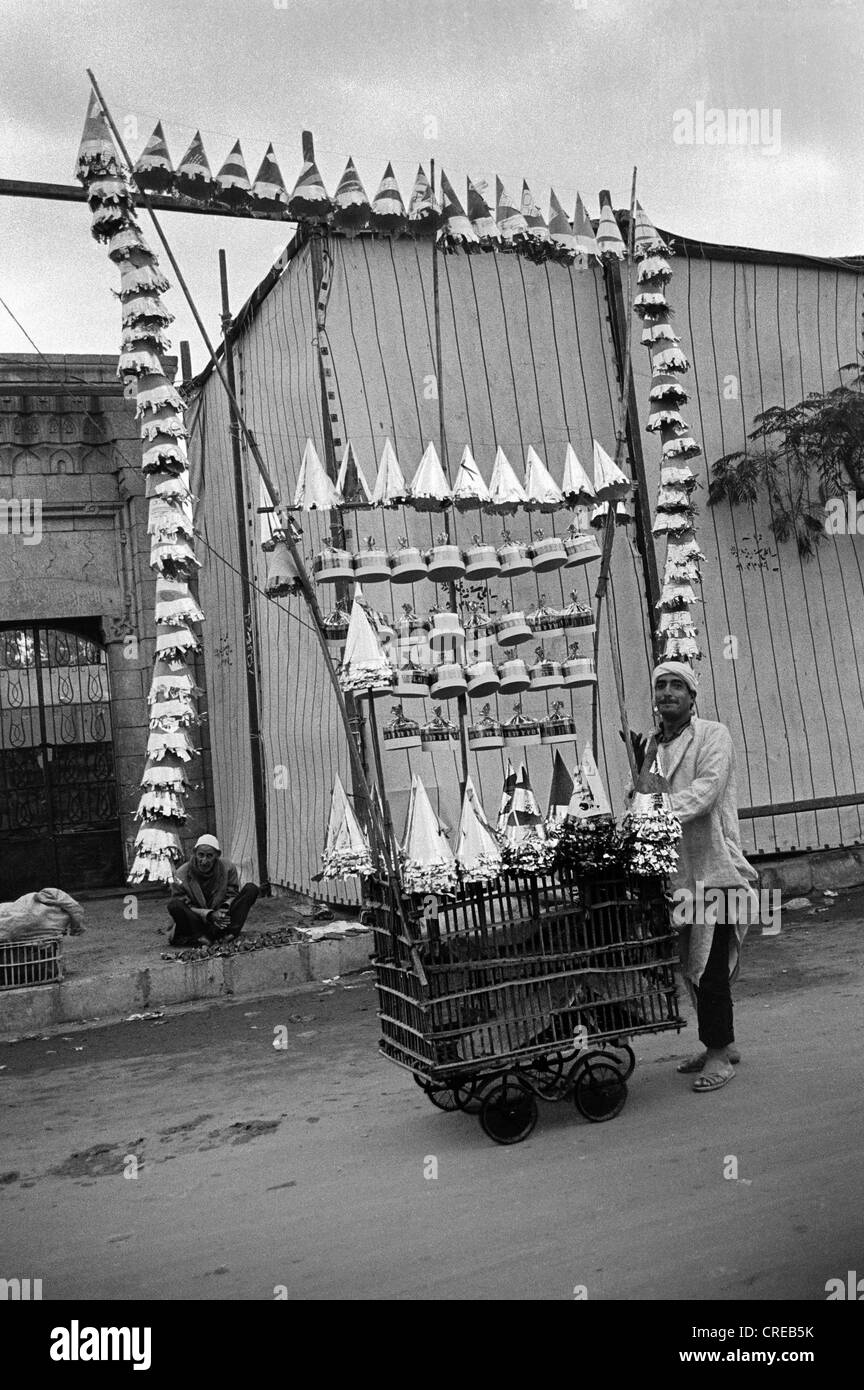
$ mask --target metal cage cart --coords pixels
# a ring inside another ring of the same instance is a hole
[[[500,1145],[521,1142],[532,1132],[538,1118],[537,1097],[554,1102],[571,1096],[582,1115],[593,1123],[612,1119],[622,1111],[636,1058],[628,1040],[642,1034],[681,1029],[675,981],[675,932],[670,928],[665,879],[634,877],[578,877],[561,870],[553,876],[514,876],[463,886],[454,898],[406,898],[404,927],[385,882],[372,882],[369,898],[375,941],[374,965],[382,1031],[380,1051],[392,1061],[409,1069],[432,1103],[442,1109],[478,1113],[484,1133]]]

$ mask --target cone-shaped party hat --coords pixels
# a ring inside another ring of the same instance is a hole
[[[222,166],[216,176],[216,183],[219,189],[225,194],[231,193],[248,194],[251,190],[251,186],[239,139],[235,143]]]
[[[105,116],[94,92],[91,91],[81,140],[78,153],[75,174],[83,182],[95,175],[119,174],[121,168],[120,163]]]
[[[454,855],[432,806],[427,792],[419,775],[413,774],[405,834],[402,846],[403,862],[403,881],[407,891],[434,891],[435,884],[445,891],[454,886],[456,865]]]
[[[553,764],[553,770],[547,818],[554,823],[559,823],[567,816],[574,789],[574,781],[567,769],[560,752],[556,751]]]
[[[568,218],[553,189],[550,192],[550,204],[548,230],[552,240],[570,250],[576,250],[578,246],[577,240]]]
[[[192,197],[199,197],[210,192],[214,181],[201,138],[200,132],[196,131],[189,148],[180,163],[177,170],[178,190],[185,195]]]
[[[506,814],[502,832],[510,848],[517,848],[527,839],[545,839],[545,832],[542,815],[531,785],[527,768],[523,762],[519,769],[509,808]]]
[[[633,484],[598,442],[593,440],[594,454],[594,485],[596,497],[598,502],[626,497]]]
[[[478,243],[478,237],[471,224],[459,199],[446,175],[442,169],[441,180],[442,214],[444,222],[444,233],[448,238],[468,245]]]
[[[422,166],[418,166],[418,171],[409,201],[408,215],[409,221],[422,224],[436,224],[440,219],[440,212],[431,186]]]
[[[267,148],[253,186],[252,191],[255,201],[275,207],[287,205],[288,197],[282,174],[276,159],[272,143]]]
[[[342,505],[349,507],[368,507],[372,505],[372,494],[367,481],[352,444],[348,441],[345,447],[336,486]]]
[[[350,156],[333,198],[333,225],[349,230],[360,228],[367,223],[371,210],[370,205],[352,158]]]
[[[561,489],[564,498],[571,507],[589,504],[595,500],[595,488],[592,480],[580,462],[572,445],[568,443],[565,458],[564,471]]]
[[[306,510],[325,510],[338,507],[340,500],[336,487],[328,476],[311,439],[307,439],[298,476],[294,499],[294,507]]]
[[[409,489],[389,438],[385,442],[382,452],[376,480],[372,494],[372,504],[376,506],[393,507],[403,504],[409,498]]]
[[[136,181],[147,190],[159,191],[173,185],[175,175],[161,121],[156,126],[134,166]]]
[[[497,877],[501,870],[501,855],[493,832],[487,820],[472,781],[469,776],[466,781],[457,840],[456,861],[466,881],[479,881]]]
[[[553,511],[562,505],[563,499],[562,493],[543,462],[533,447],[530,445],[527,452],[524,485],[526,500],[524,505],[526,510]]]
[[[332,205],[314,158],[314,150],[311,132],[303,131],[303,166],[295,184],[288,202],[289,216],[294,220],[324,221],[329,215]]]
[[[340,688],[359,692],[385,691],[392,685],[393,669],[388,662],[363,601],[355,597],[352,605],[343,661],[339,669]]]
[[[610,203],[607,199],[601,206],[596,238],[601,255],[609,253],[621,260],[626,254],[626,246],[622,237]]]
[[[497,822],[497,829],[499,833],[503,832],[511,809],[517,780],[515,771],[511,762],[508,757],[506,765],[503,787]]]
[[[575,769],[575,784],[568,814],[581,819],[611,814],[608,798],[593,755],[590,744],[586,743],[578,769]]]
[[[484,510],[497,514],[513,514],[519,506],[525,504],[526,498],[524,490],[500,445],[496,452],[492,475],[489,484],[490,501],[484,505]]]
[[[634,226],[634,253],[638,258],[667,251],[668,247],[659,234],[650,219],[637,201],[635,205]]]
[[[467,182],[467,214],[472,227],[481,241],[488,242],[500,242],[500,235],[497,224],[493,216],[490,208],[477,185],[468,177]]]
[[[589,257],[599,258],[600,252],[592,224],[580,195],[577,194],[574,222],[574,229],[577,245],[584,258],[587,266]]]
[[[528,236],[528,225],[518,205],[505,188],[500,178],[496,176],[496,219],[502,237],[506,242],[520,237]]]
[[[346,877],[356,873],[369,874],[373,868],[369,843],[349,802],[338,774],[333,789],[326,840],[323,855],[324,877]]]
[[[430,442],[425,450],[411,483],[410,490],[410,503],[416,510],[443,511],[452,501],[452,494],[434,444]]]
[[[543,240],[549,240],[549,229],[540,209],[533,196],[527,182],[523,180],[523,184],[521,204],[521,211],[530,232],[534,237]]]
[[[391,231],[401,226],[406,219],[406,211],[391,163],[388,164],[371,207],[371,221],[373,226],[384,231]]]
[[[453,490],[454,505],[461,511],[477,507],[490,500],[490,495],[470,448],[467,444],[464,448]]]

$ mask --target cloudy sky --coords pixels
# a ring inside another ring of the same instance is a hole
[[[84,69],[91,66],[135,157],[160,118],[176,162],[199,126],[214,173],[239,135],[252,177],[271,138],[289,188],[300,168],[300,130],[311,128],[324,180],[332,190],[350,153],[371,196],[389,159],[407,198],[418,163],[434,157],[460,191],[466,175],[519,188],[524,176],[545,208],[550,184],[571,213],[578,188],[594,216],[600,187],[610,187],[616,206],[627,206],[634,164],[640,200],[657,223],[675,232],[707,240],[824,255],[864,253],[864,2],[860,0],[146,0],[3,0],[0,54],[0,176],[69,183],[90,88]],[[0,294],[43,352],[114,352],[120,329],[112,265],[90,236],[85,205],[0,198]],[[169,214],[165,226],[211,332],[218,332],[218,248],[226,247],[235,312],[282,247],[273,225]],[[739,107],[761,112],[759,137],[744,144],[731,141],[726,112]],[[190,338],[196,367],[204,363],[196,330],[174,291],[174,339]],[[0,352],[29,351],[25,337],[0,306]]]

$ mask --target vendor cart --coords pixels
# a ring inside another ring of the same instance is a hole
[[[561,869],[553,875],[507,876],[480,883],[464,883],[454,896],[403,897],[401,914],[386,882],[372,881],[368,898],[375,939],[374,963],[382,1032],[380,1051],[392,1061],[409,1069],[432,1103],[441,1109],[477,1112],[484,1132],[499,1145],[521,1142],[532,1132],[538,1117],[536,1098],[553,1101],[572,1097],[581,1114],[593,1123],[611,1119],[622,1111],[636,1058],[629,1041],[642,1034],[681,1029],[674,974],[676,933],[670,928],[665,879],[630,876],[581,876]]]

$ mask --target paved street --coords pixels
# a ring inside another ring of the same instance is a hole
[[[623,1115],[609,1124],[590,1125],[568,1104],[542,1104],[539,1124],[526,1143],[506,1149],[489,1143],[475,1117],[436,1112],[407,1075],[377,1056],[376,998],[369,974],[283,996],[193,1009],[167,1017],[0,1046],[0,1085],[5,1102],[0,1157],[0,1275],[42,1277],[44,1298],[271,1299],[280,1285],[291,1299],[571,1299],[575,1285],[586,1285],[589,1299],[824,1299],[825,1280],[864,1268],[864,1104],[861,1005],[864,968],[864,894],[850,894],[830,916],[791,915],[780,938],[750,937],[739,989],[738,1036],[744,1057],[734,1083],[716,1095],[694,1096],[672,1061],[695,1044],[693,1030],[637,1040],[638,1064]],[[288,1050],[273,1048],[274,1028],[287,1028]],[[731,1157],[737,1159],[738,1181],[723,1178]]]

